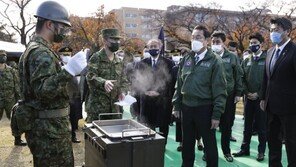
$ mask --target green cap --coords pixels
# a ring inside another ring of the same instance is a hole
[[[109,28],[111,29],[104,29],[101,31],[102,33],[103,38],[109,38],[107,37],[112,38],[120,38],[118,39],[122,38],[119,33],[119,30],[117,29],[113,29]]]
[[[0,56],[7,56],[6,51],[4,50],[0,50]]]

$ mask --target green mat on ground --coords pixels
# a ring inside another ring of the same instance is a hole
[[[221,136],[221,133],[217,131],[216,133],[219,155],[219,167],[268,167],[268,147],[266,153],[265,160],[261,162],[256,161],[258,141],[258,136],[252,136],[252,139],[250,147],[250,156],[244,157],[234,158],[234,162],[227,162],[224,158],[221,148],[220,140]],[[179,143],[175,142],[175,123],[174,126],[170,126],[170,128],[167,145],[166,144],[165,161],[165,167],[180,167],[182,162],[181,153],[176,151],[177,146],[178,147]],[[236,115],[235,123],[232,129],[232,134],[237,140],[237,142],[231,142],[230,145],[232,153],[239,151],[242,142],[243,136],[243,120],[241,115]],[[202,159],[203,151],[198,151],[196,147],[195,158],[195,167],[205,167],[206,163]],[[283,144],[282,158],[282,162],[283,166],[287,166],[287,162],[286,153],[284,145]],[[129,114],[128,110],[124,110],[127,111],[124,115],[125,118],[131,118],[130,114]]]

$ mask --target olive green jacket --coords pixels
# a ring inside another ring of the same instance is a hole
[[[264,69],[266,56],[266,52],[263,52],[257,61],[255,61],[252,55],[251,55],[242,62],[243,76],[243,92],[244,94],[253,93],[258,93],[259,97],[262,97],[260,96],[261,92],[261,88],[263,80]]]
[[[194,62],[194,56],[190,55],[185,56],[182,60],[180,64],[176,85],[176,90],[172,100],[173,102],[174,110],[181,111],[182,104],[193,107],[205,105],[213,105],[213,112],[212,119],[219,120],[225,108],[227,94],[226,89],[226,82],[223,64],[222,58],[215,55],[209,48],[204,58],[196,64]]]
[[[235,96],[241,96],[242,94],[243,89],[242,80],[242,76],[243,74],[241,66],[239,61],[240,61],[238,57],[227,50],[224,50],[224,52],[222,56],[225,72],[227,84],[227,91],[228,95],[232,93],[234,93]]]

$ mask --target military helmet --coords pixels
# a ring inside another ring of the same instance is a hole
[[[69,16],[68,12],[63,6],[56,2],[52,1],[46,1],[42,3],[41,3],[37,10],[36,14],[34,16],[38,18],[41,18],[51,20],[57,22],[63,23],[69,26],[71,26],[70,19],[69,21]]]

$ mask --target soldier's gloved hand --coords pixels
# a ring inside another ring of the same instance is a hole
[[[83,69],[87,66],[86,55],[87,54],[83,51],[81,51],[77,53],[72,57],[70,58],[68,62],[64,67],[64,69],[68,72],[73,76],[79,75]]]

